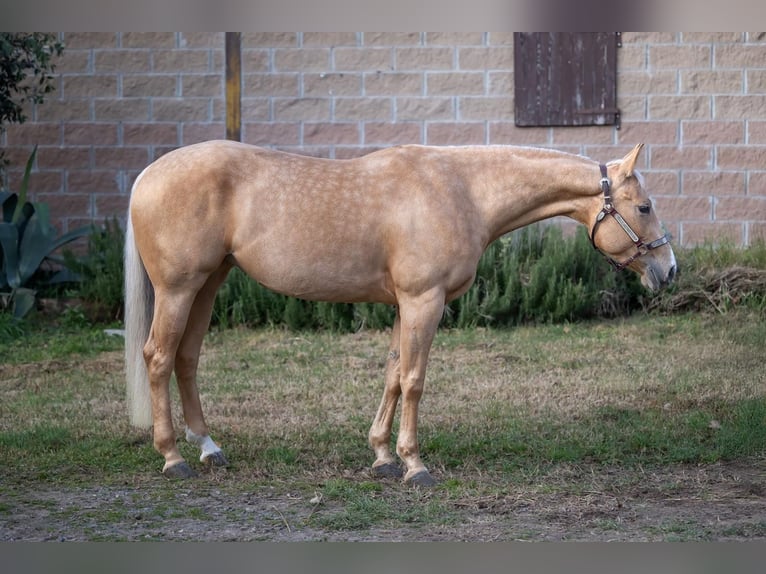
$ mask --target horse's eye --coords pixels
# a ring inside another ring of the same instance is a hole
[[[649,204],[639,205],[638,209],[640,213],[645,215],[650,213],[651,209],[651,207]]]

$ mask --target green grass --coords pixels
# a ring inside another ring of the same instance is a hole
[[[516,538],[546,537],[546,521],[564,520],[552,506],[585,504],[594,491],[622,500],[649,490],[656,497],[683,497],[692,487],[682,471],[732,463],[744,468],[766,456],[766,398],[763,385],[763,346],[766,324],[759,313],[743,311],[729,314],[648,315],[595,323],[526,326],[513,329],[441,329],[434,343],[421,410],[419,436],[424,461],[441,483],[433,490],[411,489],[393,480],[371,480],[368,469],[373,459],[366,436],[380,397],[389,333],[370,331],[341,335],[328,332],[298,334],[282,329],[212,331],[204,349],[199,383],[208,423],[231,463],[228,469],[211,472],[200,468],[197,449],[180,439],[180,451],[204,475],[200,481],[182,485],[165,482],[148,433],[131,430],[125,412],[121,339],[104,335],[99,328],[71,325],[62,331],[30,329],[1,350],[0,391],[0,521],[11,519],[30,492],[69,492],[87,488],[137,486],[148,497],[102,506],[96,517],[77,507],[50,512],[74,523],[92,539],[119,540],[124,534],[99,530],[94,524],[133,524],[138,513],[149,539],[168,539],[161,521],[214,521],[215,508],[186,502],[185,494],[242,499],[263,494],[305,502],[264,511],[274,528],[315,528],[327,533],[453,530],[478,516],[488,518],[498,533],[513,531]],[[731,536],[762,537],[762,522],[730,522],[715,530],[685,519],[635,527],[635,531],[656,539],[713,539],[727,528]],[[621,524],[610,510],[587,524],[597,531],[613,531]],[[529,505],[541,520],[516,525],[512,518]],[[248,520],[244,509],[230,503],[226,512],[233,522]],[[181,416],[176,389],[172,390],[175,417],[181,438]]]

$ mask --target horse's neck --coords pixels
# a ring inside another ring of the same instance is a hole
[[[504,234],[534,222],[557,216],[568,216],[584,224],[588,223],[595,197],[599,192],[599,172],[598,163],[585,157],[548,150],[505,146],[487,149],[470,169],[473,175],[471,188],[477,207],[483,212],[490,242]]]

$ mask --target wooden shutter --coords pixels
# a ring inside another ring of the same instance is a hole
[[[560,126],[615,125],[619,128],[620,117],[616,97],[616,58],[620,37],[615,33],[514,33],[515,124],[519,126]]]

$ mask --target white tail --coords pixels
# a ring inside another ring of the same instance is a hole
[[[125,358],[127,385],[127,400],[131,423],[139,428],[150,428],[152,424],[150,386],[143,355],[143,349],[148,337],[152,320],[154,292],[135,244],[131,218],[128,214],[124,259],[125,289]]]

